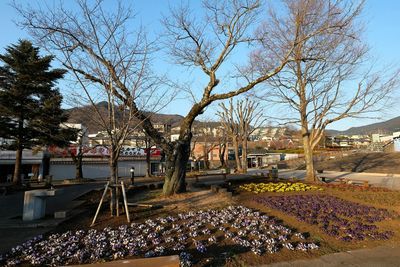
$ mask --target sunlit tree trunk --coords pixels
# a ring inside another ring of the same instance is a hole
[[[189,139],[176,141],[171,151],[165,151],[166,155],[166,174],[163,189],[163,194],[167,196],[175,194],[180,193],[186,192],[186,185],[185,181],[186,173],[186,167],[189,159],[190,151],[190,137]]]
[[[226,150],[226,146],[227,144],[225,143],[223,143],[219,145],[219,157],[221,168],[226,168],[227,166],[225,158]]]
[[[247,152],[248,142],[246,137],[244,137],[242,141],[242,171],[243,173],[247,173],[248,164],[247,161]]]
[[[115,185],[119,184],[118,183],[118,161],[119,155],[116,153],[114,145],[110,145],[109,158],[110,178],[110,184],[113,185],[111,192],[110,208],[112,217],[114,214],[115,216],[116,207],[118,199],[117,198],[117,189]]]
[[[239,145],[238,138],[234,137],[233,140],[233,144],[235,156],[236,167],[238,172],[241,173],[243,172],[242,163],[239,154]]]

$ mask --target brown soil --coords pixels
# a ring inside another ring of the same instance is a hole
[[[400,153],[380,153],[359,153],[350,155],[342,158],[336,159],[328,159],[321,162],[316,162],[316,169],[320,169],[336,171],[362,172],[383,173],[396,173],[400,174]]]
[[[130,207],[129,209],[131,220],[135,222],[140,222],[150,218],[171,215],[181,212],[200,209],[221,208],[233,204],[233,200],[212,193],[208,190],[190,192],[170,197],[163,197],[161,188],[156,190],[147,190],[133,193],[128,191],[128,203],[137,203],[153,205],[155,207]],[[100,199],[103,191],[92,191],[79,199],[87,202],[79,207],[83,212],[79,215],[57,226],[54,232],[60,233],[70,230],[85,229],[89,228],[93,219]],[[93,228],[98,229],[102,229],[106,227],[116,227],[123,224],[127,224],[127,219],[125,213],[121,212],[120,216],[110,216],[109,205],[108,198],[103,205],[95,224]]]
[[[299,222],[296,218],[256,203],[252,200],[256,195],[249,192],[237,192],[237,186],[232,186],[236,193],[233,199],[229,199],[219,194],[214,194],[207,190],[187,193],[171,197],[161,197],[161,190],[142,191],[129,195],[130,202],[137,202],[158,205],[162,208],[151,208],[141,207],[129,208],[134,222],[141,222],[149,218],[176,214],[183,211],[225,207],[232,204],[242,205],[259,210],[267,215],[276,217],[289,227],[300,232],[310,233],[310,240],[317,242],[321,246],[319,250],[304,252],[283,250],[274,254],[265,254],[256,257],[252,252],[223,240],[209,248],[205,254],[196,254],[194,248],[189,249],[189,253],[193,254],[197,260],[196,266],[242,266],[264,264],[275,262],[312,258],[326,254],[360,248],[373,247],[385,244],[386,245],[400,246],[400,217],[378,223],[379,229],[395,231],[395,235],[389,241],[367,241],[346,243],[327,235],[317,226]],[[387,208],[400,214],[400,191],[380,191],[376,192],[352,190],[350,186],[349,190],[345,189],[326,188],[325,191],[289,192],[280,194],[330,194],[348,200],[382,208]],[[94,191],[81,198],[87,201],[81,208],[86,211],[59,226],[53,231],[58,232],[80,229],[88,229],[93,217],[102,192]],[[107,202],[101,211],[97,222],[94,228],[99,229],[106,227],[116,227],[123,224],[127,224],[125,213],[118,217],[110,217]],[[281,193],[263,193],[256,196],[271,195],[277,195]]]
[[[396,246],[400,246],[400,234],[398,229],[400,229],[400,203],[398,200],[400,197],[400,191],[375,192],[346,190],[345,191],[328,188],[323,191],[294,192],[276,193],[269,193],[255,194],[248,192],[241,193],[240,198],[240,202],[245,206],[263,211],[270,215],[275,216],[283,221],[288,226],[300,232],[308,232],[313,240],[320,242],[321,246],[318,251],[309,252],[301,254],[290,253],[286,255],[279,253],[275,255],[269,255],[268,259],[262,259],[262,256],[257,259],[266,263],[284,261],[289,261],[297,259],[307,258],[325,254],[362,248],[370,248],[383,245]],[[347,243],[339,240],[326,234],[317,226],[301,222],[294,217],[257,203],[252,199],[256,196],[281,195],[279,194],[326,194],[336,196],[340,198],[380,208],[385,208],[394,211],[395,217],[375,224],[383,231],[389,230],[394,232],[395,234],[390,240],[368,240],[364,241]],[[252,262],[252,256],[243,254],[236,257],[242,262]]]

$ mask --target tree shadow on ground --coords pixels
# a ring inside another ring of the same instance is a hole
[[[316,162],[316,168],[327,170],[350,172],[365,172],[388,173],[400,173],[400,168],[398,167],[400,164],[400,154],[390,153],[358,153],[360,154],[351,155],[340,159],[324,161],[324,162]]]

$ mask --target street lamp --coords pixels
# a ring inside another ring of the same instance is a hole
[[[131,183],[133,186],[134,182],[134,174],[135,168],[133,166],[130,168],[131,178]]]

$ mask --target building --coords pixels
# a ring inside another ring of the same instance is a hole
[[[91,179],[107,179],[110,175],[110,170],[108,157],[84,157],[82,165],[84,178]],[[53,176],[53,180],[58,180],[71,179],[75,178],[75,165],[71,158],[50,158],[49,174]],[[145,157],[120,157],[118,164],[118,177],[130,177],[130,170],[133,166],[135,171],[135,176],[145,176],[147,167]],[[162,170],[162,166],[160,161],[160,157],[151,157],[150,166],[152,174],[159,174]]]
[[[391,134],[385,134],[387,135],[377,133],[373,134],[372,135],[372,142],[375,143],[384,143],[393,141],[395,139],[400,137],[400,132],[394,132]]]
[[[286,160],[297,159],[299,156],[299,154],[289,153],[291,154],[281,153],[251,153],[247,155],[248,167],[251,168],[259,168],[266,167],[272,164],[276,164],[280,161]]]
[[[278,138],[284,135],[286,131],[286,127],[260,127],[256,129],[255,129],[249,137],[250,142],[251,141],[270,141],[274,139]]]
[[[49,151],[34,151],[25,149],[23,152],[21,173],[22,179],[29,178],[36,179],[40,176],[45,177],[50,174],[54,180],[72,179],[75,178],[75,165],[72,159],[67,152],[59,150],[57,154],[55,150]],[[109,177],[110,173],[108,151],[107,147],[99,147],[94,150],[89,150],[84,157],[82,166],[84,178],[95,179],[104,179]],[[135,176],[144,176],[147,168],[146,158],[144,152],[127,155],[121,155],[118,164],[118,175],[122,177],[130,177],[130,168],[135,167]],[[13,175],[15,163],[15,151],[0,151],[0,182],[4,182],[11,181]],[[150,165],[151,173],[156,174],[163,172],[163,165],[161,161],[161,151],[154,148],[151,151]]]
[[[49,165],[50,155],[45,151],[36,151],[24,149],[22,153],[21,170],[21,176],[22,180],[29,177],[36,179],[41,175],[42,178],[49,174]],[[2,152],[0,149],[0,182],[4,182],[11,181],[14,171],[16,156],[16,151],[3,150]]]
[[[125,139],[123,145],[133,147],[139,147],[143,148],[146,147],[146,139],[148,139],[143,129],[139,128],[133,130]],[[108,132],[104,131],[100,131],[96,133],[88,134],[88,144],[92,147],[96,146],[101,145],[105,146],[110,145]],[[169,124],[158,123],[153,125],[155,129],[156,129],[166,137],[169,138],[171,134],[171,125]]]
[[[89,142],[88,130],[87,127],[80,123],[63,123],[62,125],[61,123],[61,128],[70,128],[79,130],[78,137],[77,135],[77,140],[72,140],[71,143],[76,144],[88,144]]]
[[[350,136],[342,135],[340,136],[325,136],[325,146],[331,148],[365,148],[369,146],[371,142],[370,136],[366,135],[354,135]]]
[[[142,131],[135,131],[130,134],[130,135],[126,137],[123,143],[123,145],[133,147],[146,147],[145,141],[146,137],[145,133]],[[102,131],[97,133],[88,135],[88,144],[90,147],[101,146],[106,146],[110,145],[109,136],[107,132],[106,131]]]

